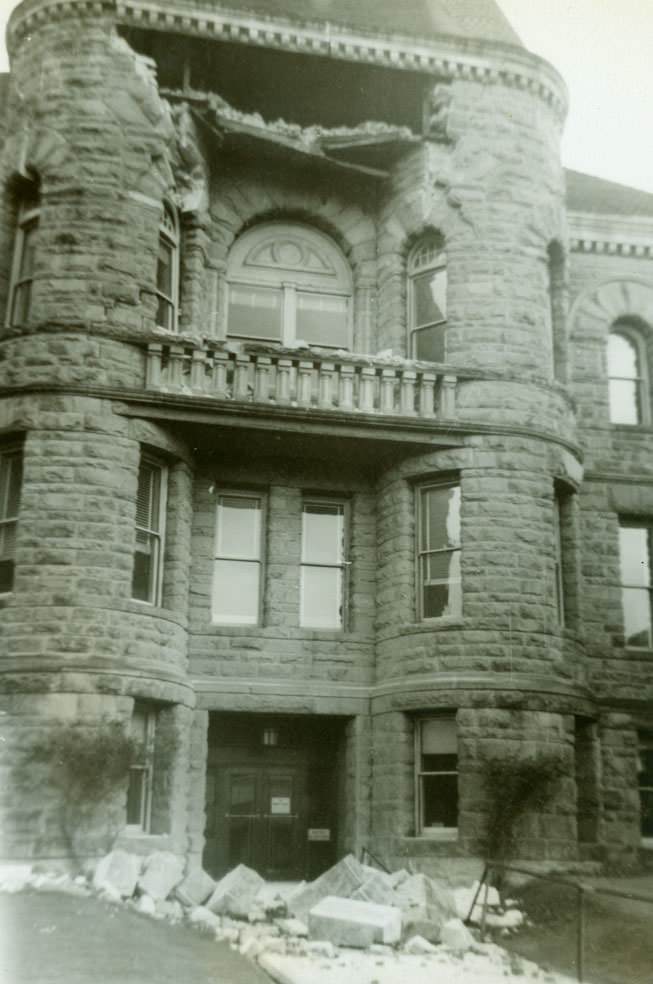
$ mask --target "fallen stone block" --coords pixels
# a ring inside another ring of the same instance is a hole
[[[29,882],[32,874],[32,866],[28,864],[6,864],[0,866],[0,891],[7,893],[14,893],[23,890]]]
[[[219,917],[204,906],[197,906],[189,913],[188,918],[189,924],[212,934],[221,929],[221,921]]]
[[[153,898],[145,893],[138,898],[136,905],[136,910],[141,913],[150,916],[154,916],[156,909],[156,904]]]
[[[242,864],[233,869],[218,882],[212,894],[206,904],[211,911],[218,914],[225,913],[246,920],[264,881],[257,872]]]
[[[294,893],[287,901],[289,912],[306,922],[310,911],[320,900],[330,896],[349,898],[363,883],[365,879],[365,873],[364,868],[354,855],[348,855],[312,882],[308,883],[302,890]]]
[[[329,896],[313,907],[309,913],[309,934],[312,939],[328,940],[337,945],[365,948],[374,943],[394,944],[400,940],[402,925],[401,912],[398,908],[339,897]]]
[[[414,935],[408,940],[404,946],[404,949],[406,953],[414,955],[422,955],[437,952],[437,948],[433,944],[423,937],[418,935]]]
[[[405,869],[401,869],[392,873],[388,876],[391,884],[394,889],[395,889],[403,882],[410,877],[410,873]]]
[[[216,940],[229,943],[230,944],[238,944],[240,935],[239,930],[233,927],[223,927],[217,928],[215,936]]]
[[[203,905],[213,892],[216,884],[213,878],[206,873],[203,869],[198,869],[188,873],[184,879],[175,887],[175,895],[184,906],[194,906]]]
[[[158,918],[163,918],[173,923],[179,922],[183,919],[184,911],[180,902],[176,899],[171,899],[167,900],[160,900],[156,901],[156,914]]]
[[[332,959],[336,957],[338,953],[337,949],[332,942],[325,940],[311,940],[304,943],[305,953],[309,956],[320,958]]]
[[[355,900],[366,901],[382,905],[391,905],[398,906],[398,900],[392,883],[388,875],[371,868],[365,868],[365,877],[363,882],[349,897]]]
[[[448,920],[457,916],[457,912],[455,900],[449,887],[433,880],[422,874],[411,875],[398,885],[395,892],[403,917],[405,936],[421,935],[434,944],[439,942],[442,925]]]
[[[141,868],[142,859],[119,849],[116,849],[100,859],[96,866],[93,878],[93,887],[98,891],[102,891],[111,896],[126,898],[131,897],[135,889]]]
[[[308,927],[303,921],[293,917],[287,918],[279,918],[274,921],[283,935],[287,936],[304,937],[308,937]]]
[[[158,851],[150,855],[146,860],[144,870],[138,881],[138,886],[141,892],[148,894],[157,901],[166,899],[170,893],[181,881],[183,877],[185,862],[180,858],[170,852]]]
[[[448,949],[458,952],[465,952],[471,948],[475,942],[474,938],[469,930],[459,918],[453,918],[444,923],[441,929],[441,944]]]

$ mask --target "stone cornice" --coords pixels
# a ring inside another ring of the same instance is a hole
[[[645,258],[650,259],[653,255],[653,217],[624,216],[616,214],[601,214],[582,212],[569,212],[568,217],[571,252],[576,252]]]
[[[485,83],[497,83],[528,91],[549,105],[561,119],[565,117],[568,105],[566,85],[558,73],[549,63],[525,50],[508,44],[444,36],[436,41],[358,32],[351,28],[328,23],[306,24],[275,17],[271,18],[221,7],[216,10],[200,0],[77,0],[24,0],[11,15],[7,30],[7,44],[11,54],[22,38],[38,29],[40,24],[69,17],[112,15],[119,24],[307,54],[424,73],[447,79],[467,79]]]

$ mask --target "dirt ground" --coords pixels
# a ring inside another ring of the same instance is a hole
[[[653,980],[653,905],[629,899],[617,899],[597,892],[585,895],[584,980],[596,984],[650,984]],[[533,881],[523,889],[513,892],[532,925],[521,929],[518,934],[507,939],[498,939],[501,945],[537,963],[574,977],[577,969],[577,946],[578,904],[576,890],[540,881]],[[596,888],[602,886],[653,898],[653,878],[646,876],[641,878],[619,879],[597,879],[593,883]]]
[[[156,921],[122,907],[111,906],[91,897],[79,898],[57,893],[28,892],[0,895],[0,981],[4,984],[191,984],[270,984],[268,976],[224,944],[203,937],[189,928]]]

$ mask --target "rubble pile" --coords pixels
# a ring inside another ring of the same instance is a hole
[[[515,960],[493,944],[480,944],[464,923],[479,885],[453,890],[443,882],[403,870],[389,874],[361,863],[351,854],[313,881],[297,885],[269,886],[256,872],[241,863],[217,882],[201,869],[185,871],[183,862],[174,854],[160,850],[144,858],[116,849],[101,859],[87,877],[35,873],[26,865],[0,869],[0,890],[12,892],[27,888],[62,891],[80,895],[95,894],[113,904],[123,903],[144,915],[177,923],[182,921],[217,940],[228,943],[246,957],[255,960],[275,979],[288,979],[287,959],[298,958],[297,966],[317,961],[325,972],[332,965],[344,969],[357,967],[355,952],[374,956],[375,971],[400,959],[426,966],[445,957],[469,963],[477,955],[490,953],[496,964],[497,954],[505,954],[505,971]],[[520,923],[523,915],[515,908],[504,911],[495,888],[487,892],[485,925],[501,927],[505,933]],[[478,923],[485,891],[482,887],[471,920]]]

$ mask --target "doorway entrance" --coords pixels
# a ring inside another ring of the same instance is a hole
[[[315,877],[334,862],[337,850],[337,823],[340,788],[338,763],[342,753],[343,719],[290,717],[225,713],[212,715],[210,721],[207,775],[205,869],[216,878],[242,862],[268,879],[289,880]]]

